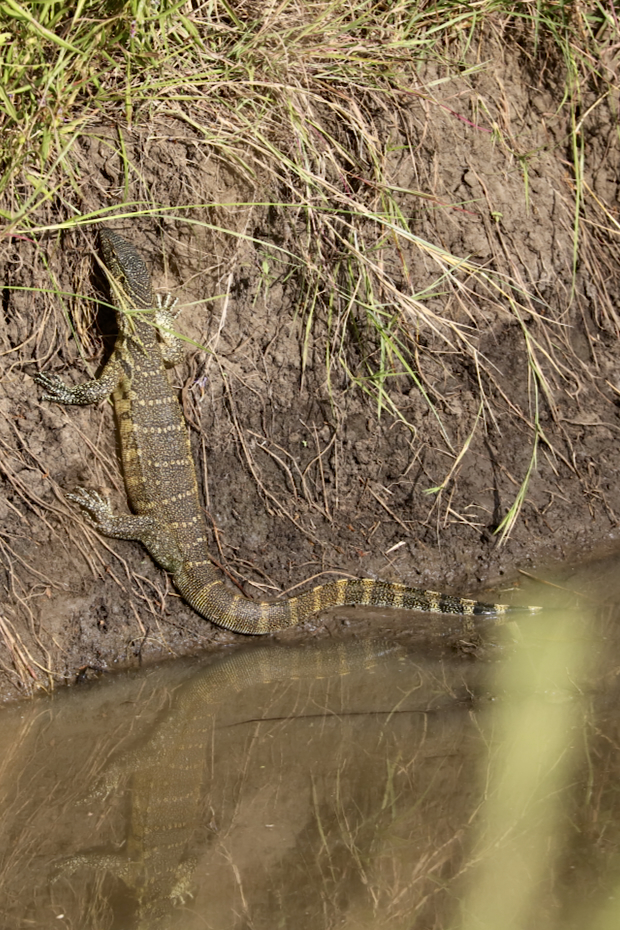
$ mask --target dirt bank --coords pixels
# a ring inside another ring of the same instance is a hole
[[[257,166],[252,178],[186,121],[164,114],[122,130],[122,151],[117,126],[92,122],[74,149],[73,210],[81,215],[110,207],[106,223],[130,239],[149,263],[157,287],[173,291],[183,306],[178,328],[189,338],[187,360],[172,373],[191,429],[194,454],[212,532],[211,552],[223,569],[250,595],[268,597],[341,572],[473,595],[518,573],[615,546],[620,508],[618,328],[619,286],[618,239],[607,230],[618,221],[619,164],[616,119],[605,100],[591,112],[579,138],[584,151],[579,249],[574,260],[575,189],[568,110],[561,110],[560,64],[536,57],[503,34],[476,50],[486,67],[445,81],[440,64],[412,67],[392,100],[359,99],[360,120],[372,120],[407,237],[386,230],[372,259],[384,274],[383,314],[374,330],[365,314],[364,281],[359,281],[358,303],[336,317],[326,289],[308,301],[308,272],[281,256],[315,235],[307,213],[256,204],[285,202],[286,190]],[[73,384],[99,371],[113,343],[114,319],[102,304],[92,252],[95,228],[14,237],[1,243],[3,313],[0,317],[0,506],[3,598],[0,691],[5,698],[123,665],[229,642],[235,638],[198,617],[183,603],[139,544],[100,539],[62,496],[77,485],[108,489],[115,509],[126,507],[112,407],[65,409],[42,402],[31,376],[38,370],[54,371]],[[400,324],[415,381],[395,357],[385,359],[378,333],[398,295],[412,295],[411,312]],[[382,196],[363,164],[345,163],[339,189],[345,197],[355,192],[380,213]],[[347,269],[336,226],[335,238],[318,243],[336,292]],[[290,636],[334,635],[355,616],[350,611],[323,618]],[[495,532],[523,488],[523,501],[514,529],[502,548]],[[123,203],[148,200],[161,206],[149,215],[128,217]],[[45,209],[49,226],[67,217],[67,205],[51,199]],[[355,146],[340,134],[337,116],[324,115],[337,144]],[[449,277],[447,255],[461,255],[464,266]],[[397,372],[380,379],[391,360]],[[593,87],[584,112],[597,98]]]

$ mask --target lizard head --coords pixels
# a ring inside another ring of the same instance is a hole
[[[119,234],[112,230],[104,227],[99,232],[101,254],[104,263],[113,301],[120,310],[151,309],[154,305],[154,300],[150,275],[145,263],[135,248]]]

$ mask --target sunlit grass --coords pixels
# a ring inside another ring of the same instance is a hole
[[[424,298],[407,291],[410,264],[421,251],[437,266],[436,284],[426,289],[462,300],[475,328],[481,324],[469,280],[488,289],[488,306],[503,311],[521,300],[512,282],[413,234],[402,201],[404,195],[432,204],[433,192],[394,187],[388,165],[393,142],[381,138],[372,110],[398,112],[411,94],[427,99],[431,111],[442,107],[433,90],[458,74],[462,81],[487,66],[471,60],[472,49],[495,23],[530,34],[533,55],[555,53],[563,67],[564,93],[560,101],[571,113],[574,192],[574,270],[578,260],[585,190],[583,180],[583,130],[589,114],[614,91],[613,71],[606,65],[618,24],[612,8],[563,2],[412,3],[398,0],[380,4],[327,2],[264,4],[133,2],[119,5],[49,3],[33,8],[10,0],[0,7],[0,96],[2,103],[0,213],[6,222],[1,237],[120,217],[162,216],[168,205],[131,198],[137,170],[128,153],[124,133],[164,116],[183,121],[226,163],[238,170],[255,194],[268,191],[295,237],[294,247],[279,255],[280,272],[298,281],[306,344],[311,329],[328,324],[327,372],[334,363],[373,400],[378,417],[384,412],[409,423],[390,388],[393,376],[407,375],[425,398],[446,448],[456,463],[462,452],[431,395],[420,360],[420,332],[471,358],[480,379],[481,400],[489,412],[496,378],[466,327],[433,314]],[[117,143],[105,142],[121,156],[125,174],[119,204],[85,213],[76,198],[81,170],[76,145],[96,135],[100,120],[117,125]],[[418,86],[415,79],[418,61],[440,61],[446,75]],[[529,202],[527,157],[496,124],[491,131],[522,162],[525,193]],[[521,491],[500,525],[501,540],[510,534],[522,507]],[[582,88],[592,80],[600,81],[600,94],[587,111],[582,113]],[[535,465],[539,432],[530,418],[532,453],[524,487]],[[181,220],[208,207],[199,201],[185,205]],[[354,365],[349,348],[351,338],[359,345]],[[454,112],[454,117],[473,127],[471,118]],[[272,243],[256,243],[273,257]],[[531,338],[523,345],[530,358]],[[440,204],[448,212],[457,205]]]

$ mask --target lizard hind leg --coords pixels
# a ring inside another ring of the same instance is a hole
[[[64,878],[70,878],[74,873],[83,868],[108,872],[125,881],[132,867],[132,863],[125,854],[114,852],[110,853],[94,850],[88,850],[84,852],[66,857],[56,862],[52,869],[50,877],[50,884],[54,885]]]
[[[65,494],[67,498],[80,506],[88,523],[99,532],[108,537],[141,542],[160,566],[174,574],[183,562],[183,554],[171,539],[161,537],[154,519],[151,515],[119,514],[114,514],[107,499],[97,491],[77,487],[74,492]]]
[[[68,499],[78,504],[83,511],[88,522],[102,534],[110,537],[144,542],[150,538],[154,525],[153,517],[146,515],[137,515],[129,514],[115,515],[112,510],[109,501],[97,491],[78,487],[74,492],[65,494]]]

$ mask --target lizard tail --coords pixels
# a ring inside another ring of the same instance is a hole
[[[184,567],[174,574],[174,582],[184,599],[202,616],[220,626],[239,633],[259,635],[283,630],[301,623],[320,611],[333,607],[355,605],[412,610],[431,613],[457,615],[467,618],[479,616],[493,618],[496,624],[506,623],[506,615],[516,612],[539,613],[541,607],[516,607],[499,604],[488,604],[465,598],[369,579],[344,579],[311,588],[297,596],[279,601],[256,601],[232,592],[219,577],[213,565],[209,562],[201,572],[191,571]]]

